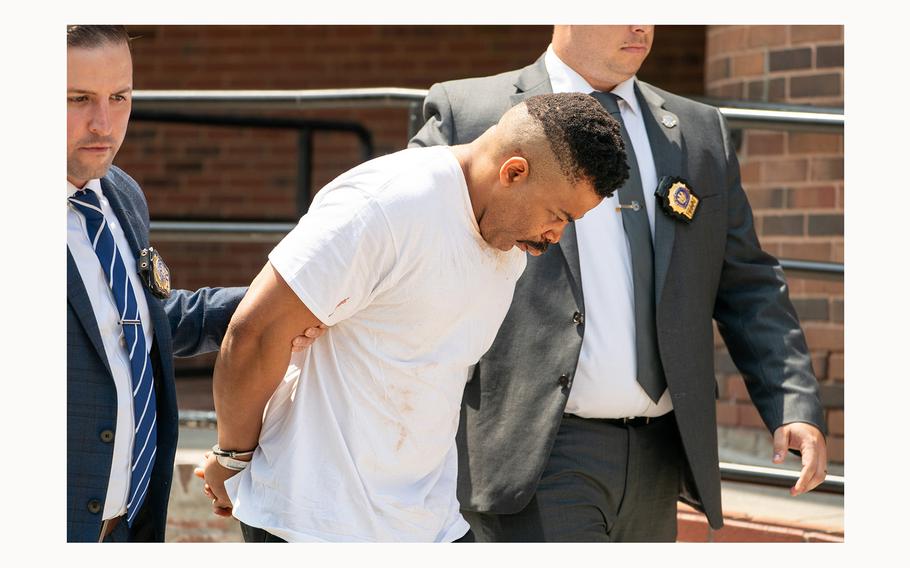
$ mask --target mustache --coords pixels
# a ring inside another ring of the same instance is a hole
[[[544,253],[548,249],[549,243],[544,241],[537,241],[523,240],[518,242],[525,244],[530,248],[532,248],[542,253]]]
[[[92,146],[104,145],[115,146],[117,141],[113,137],[109,136],[90,136],[83,139],[79,140],[77,145],[83,147],[87,146],[91,147]]]

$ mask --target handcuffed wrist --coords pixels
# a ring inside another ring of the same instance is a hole
[[[212,453],[216,456],[234,458],[241,457],[245,457],[252,456],[255,450],[255,448],[248,450],[225,450],[221,448],[216,443],[212,448]]]
[[[247,468],[250,462],[237,459],[225,456],[216,455],[216,461],[224,468],[234,471],[242,471]]]

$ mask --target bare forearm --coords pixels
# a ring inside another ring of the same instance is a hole
[[[241,450],[257,446],[263,412],[269,399],[285,374],[289,358],[288,343],[282,334],[267,330],[261,333],[238,333],[230,327],[215,366],[213,385],[215,408],[218,419],[218,441],[221,448]]]
[[[218,424],[218,441],[221,448],[228,450],[244,450],[254,448],[258,443],[264,408],[286,372],[290,355],[288,347],[300,330],[322,324],[299,299],[268,262],[252,283],[229,325],[215,367],[213,382],[213,392]]]

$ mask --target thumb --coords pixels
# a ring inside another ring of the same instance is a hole
[[[194,475],[199,478],[201,479],[205,479],[204,469],[197,467],[194,470]]]
[[[789,430],[786,426],[782,426],[775,431],[773,441],[773,455],[772,462],[777,464],[782,463],[789,447]]]

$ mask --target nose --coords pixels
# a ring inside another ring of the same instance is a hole
[[[111,119],[110,106],[107,100],[102,100],[93,105],[92,112],[89,124],[89,130],[96,134],[106,136],[111,134],[112,128],[112,123]]]
[[[630,27],[631,31],[635,34],[649,34],[653,31],[654,25],[631,25]]]

